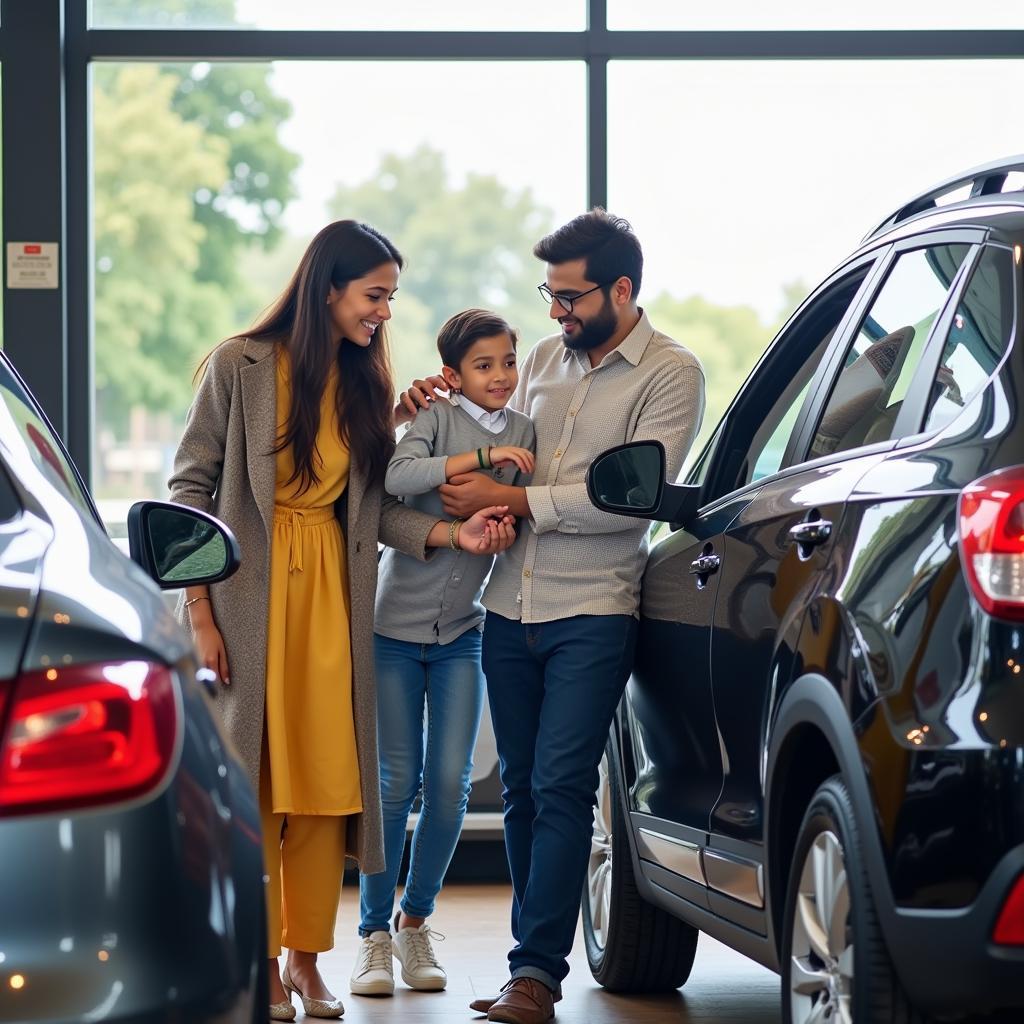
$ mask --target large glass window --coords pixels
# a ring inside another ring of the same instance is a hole
[[[477,0],[392,0],[385,4],[354,3],[349,0],[302,0],[290,3],[277,0],[92,0],[91,25],[100,28],[241,28],[294,30],[510,31],[515,30],[578,31],[586,27],[585,0],[560,0],[555,5],[541,0],[518,0],[513,4],[482,3]]]
[[[1020,150],[1017,128],[998,102],[982,102],[980,98],[1016,95],[1024,88],[1024,61],[767,61],[611,62],[609,66],[609,208],[633,222],[645,249],[645,273],[641,299],[656,325],[693,350],[707,369],[708,401],[702,437],[709,436],[725,407],[794,304],[831,271],[881,219],[942,178]],[[692,12],[700,5],[685,4],[678,10]]]
[[[469,306],[494,307],[522,331],[522,351],[552,330],[546,307],[535,291],[544,269],[530,253],[537,238],[586,207],[585,118],[568,118],[559,130],[556,149],[536,115],[557,95],[561,110],[585,110],[583,63],[281,62],[273,64],[97,64],[93,71],[95,293],[94,314],[96,401],[93,488],[108,523],[122,519],[131,500],[163,494],[192,393],[192,376],[201,359],[221,338],[243,330],[282,290],[311,236],[332,218],[351,217],[369,222],[389,236],[406,258],[391,326],[393,362],[398,385],[439,368],[435,333],[447,316]]]
[[[888,440],[893,436],[893,428],[932,327],[943,305],[952,282],[970,247],[964,245],[949,245],[911,251],[899,257],[853,339],[818,426],[809,455],[810,459]]]
[[[608,0],[608,22],[610,28],[628,30],[853,30],[882,29],[886,30],[1024,28],[1024,8],[1006,0],[982,0],[969,4],[954,0],[934,0],[923,7],[921,0],[860,0],[855,4],[823,3],[819,0],[788,0],[783,4],[768,4],[761,0],[732,0],[727,4],[681,3],[677,0]]]

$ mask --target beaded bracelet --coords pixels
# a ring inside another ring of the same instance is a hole
[[[457,537],[459,528],[465,519],[458,518],[449,523],[449,546],[454,551],[459,551],[460,548],[457,542]]]

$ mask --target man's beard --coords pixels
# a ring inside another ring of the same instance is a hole
[[[570,335],[562,334],[563,345],[574,351],[590,351],[603,345],[613,336],[618,326],[618,322],[610,298],[606,296],[600,312],[586,322],[577,319],[578,328]]]

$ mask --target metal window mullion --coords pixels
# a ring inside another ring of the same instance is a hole
[[[86,32],[85,45],[90,59],[163,61],[220,60],[253,61],[270,60],[395,59],[414,60],[561,60],[584,59],[587,51],[587,32],[470,32],[308,31],[225,29],[221,30],[115,29],[93,29]]]
[[[466,32],[310,31],[227,29],[92,29],[85,32],[84,45],[90,60],[144,60],[149,61],[317,59],[496,60],[585,60],[598,50],[610,59],[882,59],[1015,58],[1024,56],[1024,30],[975,30],[651,31],[611,31],[596,22],[583,32]],[[605,7],[604,0],[591,0],[591,16]],[[79,6],[69,2],[69,11]]]
[[[64,441],[88,486],[92,488],[93,438],[95,423],[94,364],[92,311],[93,301],[91,191],[93,178],[92,141],[91,69],[84,42],[87,33],[86,4],[67,2],[66,8],[64,67],[66,121],[65,142],[67,177],[65,184],[66,220],[66,266],[70,269],[66,283],[68,402],[68,425]]]
[[[588,60],[587,73],[587,187],[588,207],[607,206],[608,178],[608,120],[607,116],[608,102],[608,61],[603,55],[594,55]]]
[[[63,130],[62,16],[61,0],[36,0],[31,4],[6,0],[0,5],[5,43],[2,69],[3,105],[3,242],[56,242],[58,246],[57,288],[12,288],[4,275],[4,347],[44,409],[53,426],[63,437],[67,437],[67,391],[65,293],[67,283],[63,186],[66,176]]]

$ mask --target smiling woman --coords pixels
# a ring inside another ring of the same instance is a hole
[[[292,1020],[295,1015],[285,993],[294,991],[321,1016],[341,1017],[342,1005],[327,989],[316,967],[317,953],[331,949],[345,857],[350,855],[371,872],[384,868],[377,748],[377,700],[371,649],[378,540],[423,562],[427,548],[445,545],[477,554],[496,554],[515,538],[504,508],[489,507],[455,525],[404,506],[383,493],[384,472],[394,447],[386,325],[403,260],[395,246],[380,232],[352,219],[330,223],[312,239],[283,293],[252,328],[219,344],[205,363],[170,482],[172,501],[217,513],[235,530],[246,559],[237,576],[221,585],[187,587],[178,614],[192,632],[199,658],[225,684],[218,706],[259,794],[269,884],[266,897],[271,1019]],[[276,962],[286,935],[290,954],[282,975]]]

